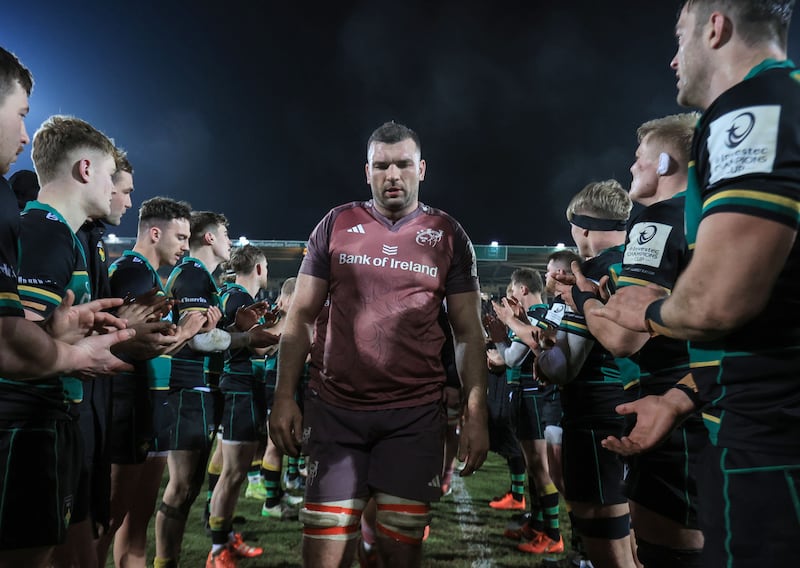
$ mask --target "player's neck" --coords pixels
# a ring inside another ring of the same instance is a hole
[[[133,252],[137,253],[145,258],[152,267],[156,271],[160,269],[161,265],[159,258],[154,247],[149,247],[142,244],[137,240],[137,241],[132,249]]]
[[[37,200],[41,203],[55,209],[64,219],[73,232],[77,232],[80,227],[85,223],[89,216],[78,195],[69,188],[65,186],[58,186],[54,184],[48,184],[41,188]]]
[[[256,276],[237,275],[235,281],[236,284],[244,288],[248,293],[251,297],[255,298],[259,291],[260,287]]]
[[[768,43],[754,49],[739,42],[727,52],[715,69],[710,81],[708,93],[706,99],[701,106],[703,110],[707,109],[720,95],[739,83],[757,66],[767,59],[782,61],[787,59],[787,53],[776,44]]]
[[[190,249],[189,253],[191,257],[201,261],[209,273],[213,273],[217,268],[221,262],[219,258],[214,253],[212,247],[208,246],[204,246],[196,249]]]
[[[527,311],[533,306],[538,304],[542,304],[542,298],[540,293],[531,293],[524,296],[522,304],[524,309]]]
[[[670,199],[680,192],[685,190],[687,186],[687,175],[675,175],[659,178],[659,183],[657,188],[653,195],[646,198],[636,200],[636,202],[645,207],[648,207],[657,203]]]
[[[610,248],[622,245],[624,245],[626,233],[625,231],[594,231],[593,238],[591,244],[592,251],[596,257],[598,255],[603,251]]]

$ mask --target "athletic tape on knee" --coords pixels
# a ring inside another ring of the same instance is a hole
[[[561,445],[562,443],[563,429],[559,426],[549,425],[545,427],[544,436],[547,444],[554,445]]]
[[[169,505],[162,501],[160,505],[158,510],[166,517],[174,520],[181,521],[187,521],[189,511],[187,507],[183,506],[179,507],[174,507]]]
[[[702,568],[701,557],[702,549],[676,549],[660,545],[654,544],[637,537],[637,555],[641,563],[648,568],[671,568],[677,566],[684,568]]]
[[[361,514],[366,502],[360,499],[347,500],[322,503],[306,503],[299,513],[299,519],[303,524],[303,531],[304,537],[319,539],[336,540],[348,540],[356,538],[359,534]]]
[[[425,528],[431,522],[430,504],[411,500],[379,493],[376,497],[377,505],[377,514],[376,521],[378,532],[390,537],[396,541],[411,544],[418,544],[422,542]]]
[[[582,536],[589,538],[597,538],[611,540],[615,540],[624,538],[630,535],[630,515],[628,514],[616,517],[587,519],[575,516],[573,511],[573,527],[577,529]]]

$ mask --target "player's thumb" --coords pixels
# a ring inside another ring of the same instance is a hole
[[[616,406],[615,409],[616,413],[622,415],[626,415],[635,414],[636,410],[635,406],[629,403],[624,403]]]
[[[67,289],[60,303],[60,307],[67,309],[71,308],[74,304],[75,296],[73,290]]]

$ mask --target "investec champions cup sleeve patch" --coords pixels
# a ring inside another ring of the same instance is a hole
[[[721,180],[756,173],[768,173],[772,172],[777,150],[779,123],[781,109],[779,105],[765,105],[741,108],[723,115],[711,123],[708,143],[710,174],[709,183],[713,184]]]
[[[667,247],[668,239],[673,228],[671,225],[652,222],[643,222],[634,224],[629,233],[629,241],[626,245],[623,260],[623,265],[643,265],[658,268],[661,264],[664,253]]]

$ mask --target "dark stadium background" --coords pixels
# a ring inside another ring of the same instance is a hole
[[[429,171],[420,198],[458,218],[476,244],[551,245],[571,242],[563,211],[570,196],[590,180],[616,177],[626,186],[635,145],[635,128],[645,120],[680,110],[675,101],[675,78],[668,65],[675,51],[673,28],[679,3],[669,0],[646,2],[630,0],[553,2],[428,0],[340,2],[160,1],[120,2],[31,0],[3,5],[0,44],[18,54],[37,79],[28,124],[31,134],[50,113],[68,113],[87,119],[128,149],[136,171],[134,205],[158,193],[189,200],[195,208],[223,211],[231,221],[231,235],[263,240],[303,240],[330,206],[369,195],[363,172],[365,140],[376,125],[393,118],[419,131]],[[135,237],[135,209],[124,218],[118,234]],[[789,51],[797,58],[800,34],[794,25]],[[29,147],[14,168],[31,168]]]

